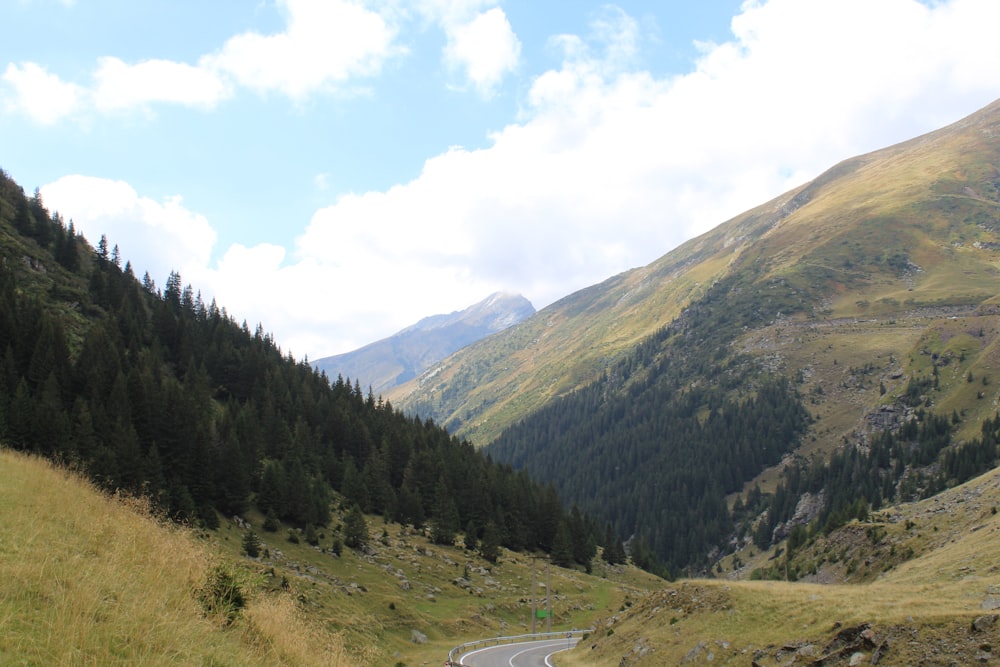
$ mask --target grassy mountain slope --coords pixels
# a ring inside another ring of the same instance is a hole
[[[37,458],[0,449],[0,581],[0,663],[51,665],[165,665],[186,664],[253,665],[293,664],[310,665],[353,665],[357,659],[345,652],[341,638],[305,617],[288,594],[260,594],[251,600],[238,621],[229,627],[222,614],[208,613],[199,601],[217,572],[225,572],[247,584],[257,576],[222,558],[218,550],[195,538],[194,533],[154,519],[140,501],[108,498],[79,477]]]
[[[433,417],[481,446],[550,400],[592,381],[604,368],[701,299],[713,284],[726,280],[767,306],[768,319],[742,334],[734,346],[765,361],[768,366],[804,380],[806,391],[824,391],[817,401],[820,419],[813,432],[821,447],[830,447],[864,424],[860,417],[891,399],[913,375],[930,369],[920,350],[952,351],[974,375],[989,374],[995,359],[994,333],[1000,239],[1000,103],[995,103],[955,125],[896,146],[842,162],[812,182],[745,213],[680,246],[652,264],[622,274],[562,299],[516,327],[466,348],[389,395],[395,405]],[[942,407],[985,413],[993,395],[991,386],[981,400],[956,381],[934,399]],[[861,384],[878,388],[880,380],[889,393],[837,391]],[[769,291],[789,301],[786,312],[765,303]],[[952,317],[964,318],[964,328],[950,324]],[[756,305],[744,299],[742,308]]]
[[[996,470],[928,500],[899,506],[873,516],[870,522],[848,524],[799,556],[819,563],[813,582],[787,583],[725,579],[691,580],[665,587],[619,613],[603,618],[597,632],[560,663],[571,667],[597,664],[638,666],[672,664],[758,665],[815,664],[943,665],[989,663],[1000,632],[995,611],[1000,605],[1000,577],[994,557],[1000,547],[1000,473]],[[742,571],[775,560],[767,551]],[[850,662],[856,653],[862,654],[862,663]],[[840,582],[818,585],[819,580]]]
[[[262,530],[262,517],[252,512],[245,521],[224,520],[218,531],[195,531],[153,518],[144,502],[105,495],[78,476],[35,457],[0,449],[0,600],[0,664],[408,665],[440,663],[453,645],[485,636],[524,633],[529,626],[532,567],[531,558],[504,550],[498,564],[490,564],[459,548],[433,545],[421,534],[369,518],[372,546],[364,552],[347,549],[335,557],[332,531],[323,531],[318,546],[289,541],[288,526],[272,533]],[[659,586],[658,580],[631,567],[596,567],[594,577],[577,570],[551,568],[553,630],[588,626],[598,614],[607,613]],[[229,625],[223,613],[207,613],[201,599],[220,570],[238,583],[246,598],[246,606]],[[253,560],[242,553],[242,543],[249,528],[262,537],[261,556]],[[543,565],[536,564],[537,581],[546,582]]]

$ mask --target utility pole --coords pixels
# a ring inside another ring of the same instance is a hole
[[[532,598],[531,611],[531,634],[536,634],[536,585],[535,562],[534,556],[531,559],[531,569],[532,577],[531,594]]]
[[[546,601],[547,605],[546,618],[546,632],[551,634],[551,592],[550,569],[550,562],[546,561]]]

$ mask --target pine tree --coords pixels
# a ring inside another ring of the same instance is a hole
[[[487,524],[484,530],[483,536],[479,546],[479,554],[486,560],[492,563],[497,563],[500,553],[501,535],[496,523],[491,520]]]
[[[477,548],[478,544],[477,530],[474,521],[470,520],[466,527],[465,531],[463,544],[466,549],[473,551]]]
[[[453,545],[458,528],[459,514],[452,493],[443,475],[439,481],[436,491],[432,524],[431,538],[433,543],[443,545]]]
[[[551,556],[552,563],[560,567],[568,567],[572,565],[574,560],[573,555],[573,547],[570,535],[570,531],[565,521],[561,521],[557,529],[553,540]]]
[[[359,549],[367,545],[369,538],[367,523],[359,505],[356,502],[345,517],[344,526],[344,544],[350,548],[355,549]]]
[[[242,549],[246,555],[252,558],[257,558],[260,554],[260,542],[259,538],[254,531],[248,530],[244,535],[242,542]]]

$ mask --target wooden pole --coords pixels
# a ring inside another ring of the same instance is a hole
[[[532,580],[531,591],[532,602],[531,607],[531,634],[536,634],[536,615],[537,611],[536,604],[536,583],[535,564],[535,560],[532,556],[531,563]]]
[[[546,601],[547,605],[546,620],[546,632],[551,634],[551,591],[550,568],[550,564],[547,560],[546,565],[546,594],[547,596]]]

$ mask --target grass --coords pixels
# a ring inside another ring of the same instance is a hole
[[[310,623],[289,596],[273,596],[252,588],[253,573],[242,574],[239,564],[227,560],[189,530],[167,524],[153,517],[141,500],[106,497],[76,475],[35,458],[0,449],[0,629],[0,664],[49,665],[271,665],[275,664],[352,665],[358,662],[346,654],[338,637]],[[251,601],[232,625],[218,615],[207,615],[197,599],[217,567],[226,567],[243,577]]]
[[[629,666],[681,664],[701,646],[695,665],[705,662],[710,651],[714,665],[748,665],[752,659],[763,667],[780,664],[806,664],[822,655],[841,629],[869,624],[876,644],[885,643],[888,650],[879,665],[971,664],[996,637],[995,631],[983,635],[970,630],[974,620],[991,612],[980,607],[986,597],[1000,592],[1000,568],[994,558],[1000,547],[1000,515],[993,510],[1000,506],[1000,470],[995,470],[935,498],[886,510],[873,518],[874,523],[848,526],[832,535],[830,539],[860,564],[855,576],[866,582],[833,584],[732,580],[690,580],[670,585],[643,598],[625,613],[607,616],[598,622],[598,632],[558,659],[558,667],[581,667],[598,664],[618,664],[624,655]],[[885,571],[862,573],[864,554],[849,535],[860,535],[866,543],[875,534],[878,549],[912,549],[914,556]],[[794,648],[781,655],[782,647],[800,647],[812,645],[815,651],[808,660],[790,660]],[[847,664],[848,655],[823,664]],[[870,657],[874,646],[858,648]],[[842,563],[829,566],[843,574]],[[757,564],[765,564],[768,554],[762,554]]]
[[[544,562],[503,550],[499,564],[491,564],[460,548],[432,545],[422,533],[368,517],[373,549],[364,554],[347,549],[337,558],[331,550],[336,525],[321,530],[320,546],[289,542],[287,525],[274,534],[262,530],[263,517],[254,512],[245,517],[263,541],[261,558],[250,559],[241,552],[247,523],[224,518],[218,531],[198,531],[159,520],[141,499],[105,495],[74,473],[36,458],[0,448],[0,665],[415,665],[440,663],[454,645],[483,637],[526,632],[530,626],[532,567],[536,568],[539,600],[543,599]],[[627,596],[634,600],[663,582],[631,567],[596,565],[593,577],[579,570],[550,568],[554,630],[589,627],[595,617],[620,608]],[[414,630],[428,637],[426,643],[414,643]],[[468,578],[472,588],[458,586],[459,578]]]

